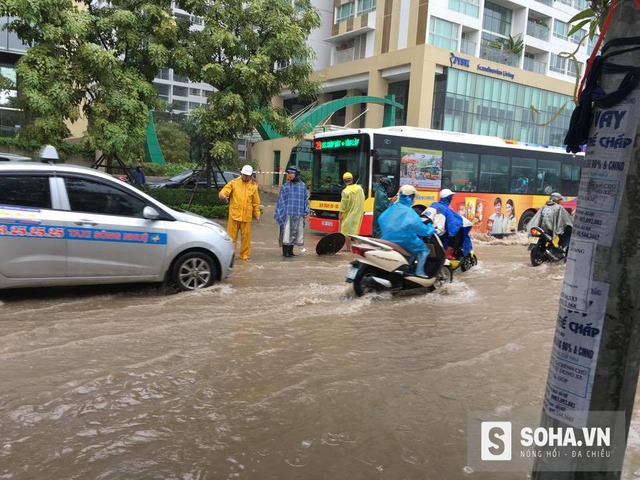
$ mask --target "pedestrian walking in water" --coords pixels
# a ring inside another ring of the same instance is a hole
[[[302,246],[304,243],[304,228],[309,212],[309,204],[306,184],[300,179],[300,170],[295,166],[289,166],[286,170],[286,182],[282,187],[275,207],[274,218],[280,227],[279,240],[279,244],[282,248],[282,255],[287,258],[295,256],[293,252],[294,246]]]

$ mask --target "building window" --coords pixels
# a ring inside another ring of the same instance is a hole
[[[176,100],[172,102],[172,110],[175,111],[186,111],[188,110],[186,101],[182,101]]]
[[[4,17],[0,16],[0,49],[5,50],[22,53],[27,51],[28,45],[19,38],[17,33],[5,30],[5,26],[8,22],[13,20],[15,17]]]
[[[435,17],[431,17],[429,36],[428,43],[451,51],[458,51],[458,39],[459,25]]]
[[[173,95],[175,96],[188,97],[188,88],[186,87],[178,86],[174,85],[173,88]]]
[[[357,6],[357,14],[360,15],[371,12],[376,10],[376,0],[359,0]]]
[[[393,95],[395,101],[403,105],[403,109],[397,108],[395,112],[395,125],[406,125],[409,94],[409,80],[403,80],[398,82],[388,83],[388,94]]]
[[[174,81],[184,83],[188,83],[189,81],[189,79],[187,77],[178,75],[174,72],[173,79]]]
[[[156,78],[166,80],[170,80],[170,69],[166,68],[160,68],[159,70]]]
[[[169,101],[169,94],[170,86],[166,84],[154,83],[152,84],[158,93],[158,96],[166,103],[170,102]]]
[[[189,90],[189,94],[193,96],[201,96],[201,90],[197,88],[190,88]]]
[[[575,32],[569,37],[569,41],[575,44],[580,44],[580,43],[583,39],[587,37],[587,32],[583,30],[578,30],[580,31]]]
[[[13,99],[17,97],[17,90],[14,88],[6,90],[0,90],[0,105],[7,106],[12,105]],[[12,82],[15,88],[17,81],[15,69],[11,66],[0,66],[0,74],[7,79]]]
[[[448,9],[465,14],[475,18],[479,18],[479,0],[449,0],[448,5]]]
[[[565,40],[569,40],[568,33],[571,27],[570,25],[566,23],[556,19],[554,23],[553,35],[558,38]]]
[[[354,17],[354,2],[350,2],[339,6],[336,9],[336,23],[342,21],[349,19]]]
[[[189,108],[192,109],[200,108],[201,104],[197,102],[189,102]]]
[[[506,36],[511,33],[511,29],[512,11],[507,8],[487,1],[485,3],[483,21],[483,29],[502,35]]]
[[[559,55],[551,53],[550,58],[550,64],[549,69],[554,72],[570,76],[575,77],[579,74],[582,69],[583,63],[579,61],[577,65],[578,71],[576,71],[576,65],[572,58],[565,58]]]

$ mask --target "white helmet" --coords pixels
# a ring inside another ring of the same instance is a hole
[[[440,191],[440,199],[444,199],[454,195],[454,192],[449,189],[445,188]]]
[[[405,196],[411,196],[416,194],[416,189],[412,185],[406,184],[400,188],[399,193]]]
[[[253,173],[253,168],[249,165],[244,165],[241,170],[240,174],[251,176]]]
[[[556,203],[560,202],[564,200],[564,198],[562,194],[558,192],[552,192],[549,199],[550,200]]]

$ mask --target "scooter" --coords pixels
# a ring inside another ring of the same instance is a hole
[[[528,248],[530,252],[530,258],[532,266],[536,267],[546,262],[552,263],[566,261],[568,251],[568,247],[563,248],[559,246],[559,240],[558,236],[553,237],[542,229],[536,226],[530,228],[530,240]]]
[[[350,235],[352,252],[360,257],[350,264],[345,279],[347,283],[353,283],[354,291],[358,297],[368,293],[386,291],[396,292],[420,288],[432,291],[452,281],[453,273],[441,242],[437,235],[433,235],[425,241],[430,250],[425,266],[426,276],[419,276],[415,275],[416,262],[412,255],[399,245],[382,239],[365,237],[357,235]]]
[[[470,269],[479,262],[475,253],[472,249],[465,255],[461,246],[454,250],[455,259],[449,260],[451,269],[455,271],[459,268],[464,272]],[[435,208],[429,207],[424,210],[421,216],[425,219],[431,221],[436,229],[436,233],[440,237],[446,236],[446,219],[444,215],[437,212]],[[469,244],[471,244],[469,234],[473,226],[472,222],[465,217],[462,217],[464,233],[468,239]]]

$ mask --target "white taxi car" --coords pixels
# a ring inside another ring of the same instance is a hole
[[[225,230],[218,224],[203,217],[169,208],[141,191],[97,170],[78,166],[8,162],[0,164],[0,288],[145,282],[168,282],[183,291],[204,288],[231,275],[233,270],[234,247]]]

